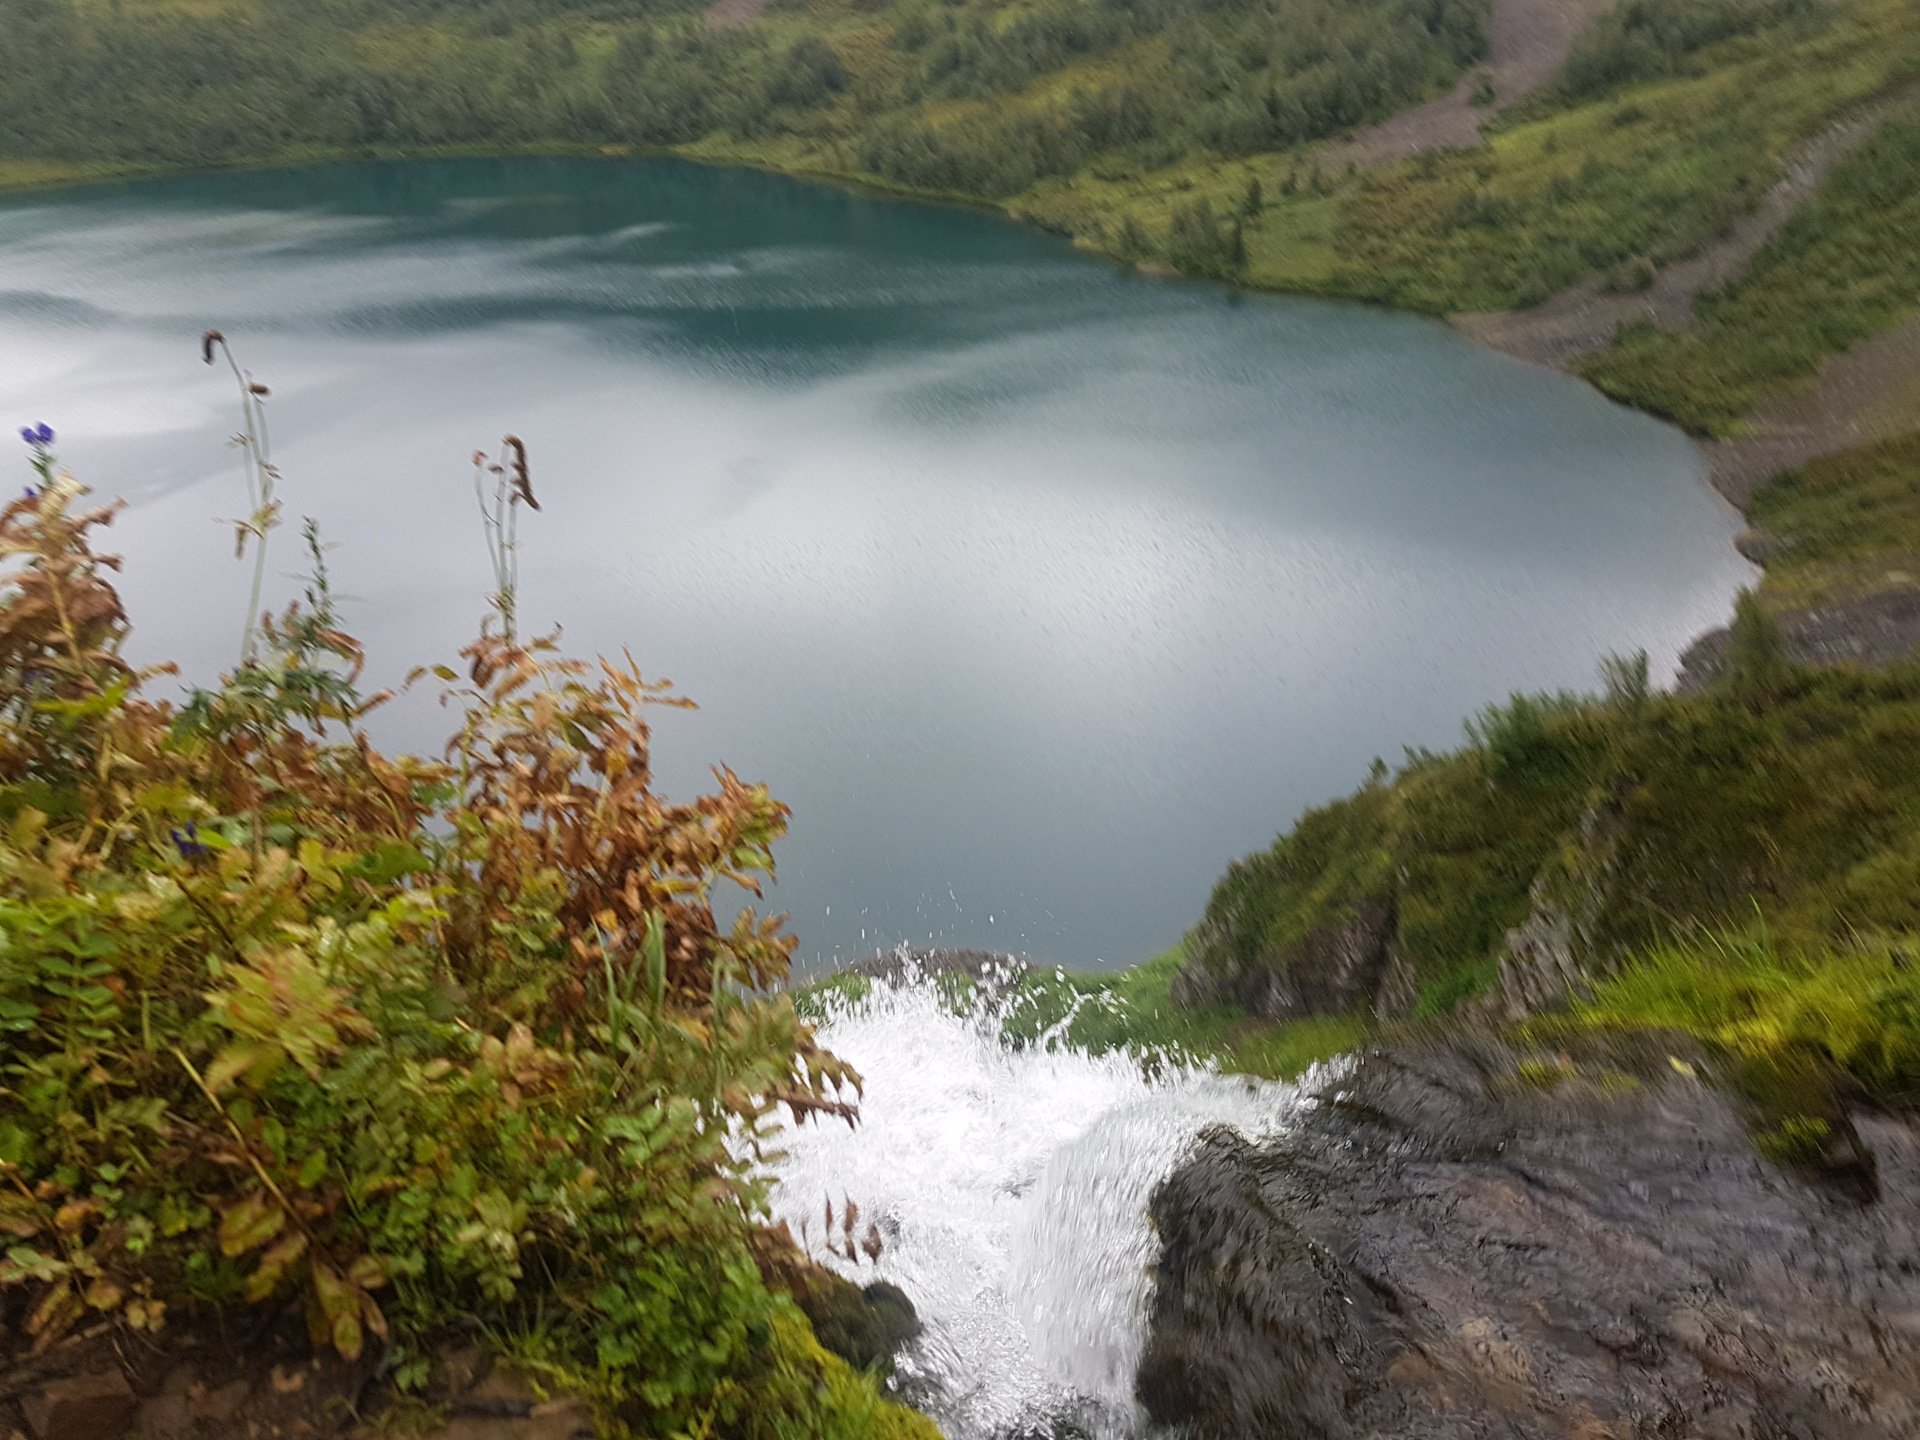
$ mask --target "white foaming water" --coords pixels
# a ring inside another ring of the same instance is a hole
[[[773,1210],[812,1255],[856,1281],[889,1280],[910,1295],[926,1328],[897,1364],[906,1388],[954,1440],[1067,1433],[1116,1440],[1137,1431],[1131,1384],[1142,1341],[1155,1248],[1147,1217],[1148,1198],[1207,1124],[1219,1122],[1253,1135],[1278,1129],[1295,1106],[1299,1089],[1166,1065],[1150,1076],[1124,1053],[1096,1057],[1057,1045],[1010,1046],[990,1004],[957,1015],[929,979],[912,973],[837,1006],[819,1032],[822,1043],[861,1072],[865,1085],[859,1128],[818,1122],[788,1129]],[[825,1206],[831,1201],[837,1243],[848,1197],[858,1205],[856,1240],[873,1222],[885,1241],[877,1262],[828,1251]]]

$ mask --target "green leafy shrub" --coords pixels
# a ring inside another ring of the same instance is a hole
[[[770,994],[794,942],[749,910],[722,926],[713,905],[721,879],[757,890],[788,812],[765,791],[721,768],[715,794],[672,804],[652,791],[647,705],[676,701],[630,666],[562,660],[549,645],[485,633],[464,652],[467,675],[436,669],[457,719],[444,760],[384,756],[367,736],[357,648],[335,623],[322,570],[302,605],[261,626],[236,674],[184,707],[149,697],[155,676],[122,658],[129,624],[90,535],[114,510],[92,509],[39,446],[40,486],[0,511],[0,1131],[0,1343],[43,1348],[95,1318],[156,1332],[172,1318],[241,1307],[302,1307],[314,1342],[353,1358],[373,1346],[400,1384],[421,1379],[431,1336],[476,1323],[586,1387],[640,1433],[742,1436],[907,1433],[920,1424],[819,1351],[791,1303],[765,1286],[761,1142],[776,1108],[852,1118],[852,1072],[817,1047],[787,998]]]
[[[1830,944],[1856,932],[1905,934],[1920,929],[1920,777],[1911,760],[1920,741],[1920,668],[1812,671],[1780,663],[1761,626],[1725,685],[1685,695],[1652,692],[1639,659],[1603,666],[1606,698],[1524,697],[1486,711],[1468,727],[1472,746],[1449,755],[1416,755],[1392,778],[1379,774],[1352,795],[1308,812],[1269,848],[1230,865],[1186,943],[1186,964],[1230,977],[1282,966],[1299,940],[1366,907],[1393,917],[1395,951],[1415,972],[1418,1015],[1443,1014],[1495,981],[1508,932],[1530,915],[1536,891],[1580,914],[1581,942],[1601,966],[1678,937],[1745,924],[1759,912],[1777,932],[1809,945]]]

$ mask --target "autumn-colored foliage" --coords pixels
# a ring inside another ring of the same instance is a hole
[[[715,911],[718,881],[757,891],[788,813],[766,790],[719,769],[714,794],[676,804],[653,790],[647,706],[672,700],[632,664],[564,660],[552,643],[483,632],[463,660],[415,677],[444,685],[453,737],[441,757],[385,756],[366,733],[358,647],[337,625],[318,541],[306,599],[250,629],[246,660],[216,688],[173,702],[122,657],[128,622],[110,578],[116,564],[89,544],[115,509],[92,507],[39,446],[40,486],[0,512],[0,1350],[44,1347],[97,1320],[157,1332],[184,1312],[299,1307],[316,1342],[349,1357],[378,1354],[396,1384],[418,1382],[435,1333],[474,1324],[592,1386],[623,1421],[645,1434],[871,1433],[903,1423],[864,1380],[830,1368],[789,1303],[765,1290],[753,1257],[765,1248],[760,1140],[779,1106],[852,1119],[855,1078],[768,987],[784,976],[792,943],[771,919]]]

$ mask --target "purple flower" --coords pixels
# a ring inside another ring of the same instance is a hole
[[[24,497],[29,500],[37,500],[40,496],[40,492],[37,488],[29,486],[24,488]]]
[[[43,421],[36,426],[24,426],[19,432],[23,441],[30,446],[41,449],[49,448],[56,438],[54,430]]]
[[[210,848],[199,840],[196,823],[190,821],[183,830],[176,828],[170,829],[170,838],[184,859],[192,861],[204,858],[211,853]]]

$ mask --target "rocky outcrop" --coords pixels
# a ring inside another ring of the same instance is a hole
[[[1920,1144],[1907,1126],[1884,1118],[1859,1119],[1856,1139],[1877,1161],[1880,1199],[1759,1158],[1739,1105],[1714,1085],[1711,1063],[1677,1043],[1646,1036],[1538,1053],[1476,1038],[1376,1049],[1328,1087],[1292,1136],[1261,1147],[1220,1129],[1157,1191],[1152,1209],[1163,1247],[1137,1393],[1151,1416],[1200,1440],[1269,1436],[1298,1440],[1654,1440],[1909,1440],[1920,1435]]]
[[[1230,1004],[1261,1018],[1277,1020],[1344,1013],[1373,1004],[1389,965],[1398,922],[1392,904],[1376,900],[1360,900],[1342,919],[1320,926],[1275,955],[1244,964],[1184,965],[1175,977],[1172,994],[1176,1003],[1187,1009]]]
[[[1619,848],[1626,833],[1619,793],[1587,810],[1573,842],[1534,879],[1529,891],[1530,912],[1521,925],[1508,932],[1495,986],[1474,1007],[1480,1015],[1497,1020],[1516,1021],[1588,996],[1592,982],[1611,966],[1611,958],[1598,942],[1596,927],[1610,894]]]
[[[769,1284],[790,1294],[808,1319],[822,1347],[858,1368],[889,1371],[900,1348],[921,1332],[914,1305],[903,1290],[885,1281],[860,1286],[809,1260],[798,1259],[771,1271],[762,1263]]]
[[[1798,664],[1817,666],[1851,665],[1878,666],[1905,660],[1920,652],[1920,588],[1903,587],[1787,613],[1778,618],[1787,657]],[[1682,656],[1676,687],[1683,692],[1698,690],[1714,683],[1723,669],[1731,641],[1731,630],[1723,628],[1706,632]]]
[[[1386,963],[1373,999],[1373,1013],[1376,1020],[1385,1023],[1410,1018],[1415,1012],[1419,998],[1419,976],[1397,943],[1390,946]]]

